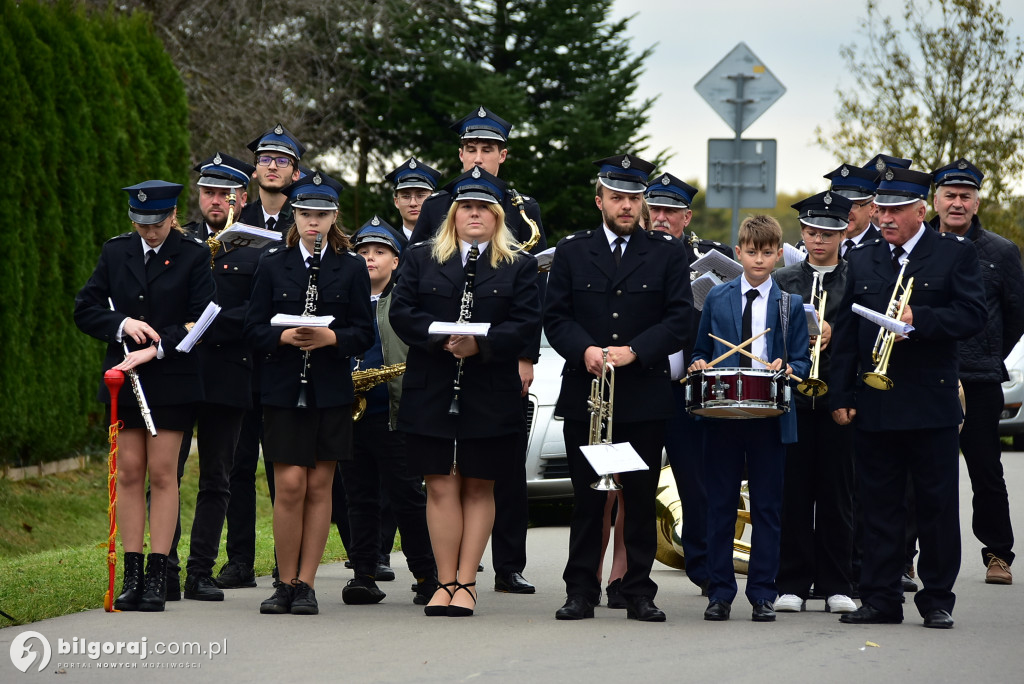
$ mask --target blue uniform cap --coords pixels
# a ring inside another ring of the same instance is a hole
[[[799,212],[799,221],[806,226],[819,229],[841,231],[847,228],[849,221],[849,214],[852,207],[852,200],[831,191],[825,191],[799,201],[791,206]]]
[[[426,189],[432,191],[436,189],[441,173],[414,158],[411,158],[385,176],[385,180],[393,184],[396,192],[400,190],[417,188]]]
[[[840,195],[853,201],[860,201],[873,197],[877,189],[877,180],[880,173],[872,168],[863,168],[844,163],[842,166],[822,176],[831,181],[830,191],[836,195]]]
[[[263,152],[279,152],[289,155],[297,160],[301,158],[306,149],[282,124],[277,123],[275,127],[267,131],[249,143],[246,147],[256,154]]]
[[[936,186],[949,185],[968,185],[980,189],[984,174],[968,160],[962,158],[952,163],[933,171],[933,179]]]
[[[648,187],[648,177],[655,168],[654,164],[630,154],[623,154],[610,157],[592,162],[599,167],[598,179],[603,186],[616,191],[627,193],[642,193]]]
[[[448,191],[455,202],[473,199],[491,203],[500,204],[504,196],[506,184],[500,179],[478,166],[474,166],[471,170],[465,172],[447,184],[444,189]]]
[[[874,169],[879,175],[888,168],[896,168],[909,169],[912,165],[912,160],[900,158],[884,154],[877,154],[862,167],[866,169]]]
[[[286,188],[284,192],[291,201],[292,207],[296,209],[331,210],[338,210],[339,196],[343,188],[340,183],[321,171],[311,171],[311,173],[301,178]]]
[[[235,188],[247,187],[254,171],[255,167],[245,162],[230,156],[218,152],[192,168],[201,174],[196,184],[201,187]]]
[[[132,186],[121,188],[129,195],[129,206],[128,215],[133,222],[143,225],[150,225],[159,223],[172,213],[176,206],[177,199],[183,189],[182,185],[159,180],[149,180]]]
[[[645,194],[648,205],[653,206],[689,208],[695,196],[699,190],[667,172],[651,180]]]
[[[931,174],[902,168],[890,167],[884,171],[879,181],[878,193],[875,198],[875,204],[882,206],[896,206],[926,199],[931,186],[932,178]]]
[[[353,239],[352,249],[355,251],[362,245],[370,243],[376,243],[383,244],[392,249],[396,255],[401,255],[401,247],[392,232],[393,228],[382,219],[375,215],[375,216],[357,231]]]
[[[495,140],[507,143],[512,125],[482,105],[477,110],[451,125],[451,129],[456,131],[462,140],[472,139]]]

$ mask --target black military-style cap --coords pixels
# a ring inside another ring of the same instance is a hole
[[[799,212],[798,219],[805,226],[819,229],[841,231],[847,228],[849,221],[849,214],[852,207],[852,200],[831,191],[825,191],[802,200],[790,206]]]
[[[192,168],[201,174],[196,185],[203,187],[236,188],[247,186],[256,168],[252,165],[228,155],[217,152],[213,155]]]
[[[842,166],[822,176],[831,181],[830,190],[835,194],[840,195],[853,201],[861,201],[873,197],[877,189],[877,180],[880,173],[873,168],[863,168],[844,163]]]
[[[903,168],[891,167],[885,170],[881,176],[875,202],[878,206],[895,206],[912,203],[918,200],[925,200],[929,192],[932,180],[932,174]]]
[[[506,143],[512,128],[511,124],[481,105],[478,109],[451,125],[451,129],[456,131],[462,140],[472,139],[491,140],[496,140]]]
[[[321,171],[312,171],[311,173],[302,177],[286,188],[283,191],[291,201],[291,206],[295,209],[327,210],[332,211],[337,210],[339,205],[339,196],[343,188],[342,184]]]
[[[888,168],[898,168],[909,169],[913,163],[912,160],[900,158],[884,154],[878,154],[863,165],[864,169],[873,169],[880,174]]]
[[[183,189],[183,185],[159,180],[148,180],[135,185],[122,188],[129,195],[129,218],[135,223],[142,225],[151,225],[159,223],[172,213],[176,206],[177,199]]]
[[[984,175],[976,166],[966,159],[962,158],[950,164],[933,171],[933,179],[936,186],[949,185],[968,185],[980,189]]]
[[[452,196],[453,201],[474,200],[500,204],[504,196],[506,185],[502,180],[478,166],[474,166],[473,168],[463,173],[448,183],[444,188]]]
[[[598,179],[602,185],[612,190],[627,193],[642,193],[648,186],[648,178],[655,168],[654,164],[630,154],[622,154],[594,161],[594,165],[599,166]]]
[[[306,148],[281,123],[277,123],[274,127],[265,132],[249,143],[246,147],[256,154],[263,152],[279,152],[287,154],[299,160],[305,152]]]
[[[689,208],[695,196],[699,190],[669,173],[665,173],[651,180],[645,192],[645,198],[649,206],[656,206],[682,208]]]
[[[400,190],[418,188],[434,191],[441,177],[441,173],[429,166],[419,161],[413,157],[407,160],[401,165],[386,175],[385,180],[393,184],[396,192]]]

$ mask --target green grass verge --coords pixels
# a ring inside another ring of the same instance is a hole
[[[106,549],[107,525],[106,463],[95,461],[85,470],[20,482],[0,481],[0,608],[21,624],[95,608],[101,608],[107,585]],[[257,575],[269,575],[274,564],[273,553],[272,511],[261,460],[257,475],[257,523],[255,568]],[[187,557],[198,479],[198,461],[194,453],[187,464],[181,487],[182,521],[183,533],[179,549],[182,560]],[[322,562],[336,562],[345,558],[344,550],[333,524]],[[222,538],[217,567],[227,559]],[[123,569],[119,555],[117,589]],[[0,616],[0,625],[12,624]]]

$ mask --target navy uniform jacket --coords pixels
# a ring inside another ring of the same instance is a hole
[[[241,223],[261,228],[265,228],[264,217],[261,200],[257,198],[256,201],[246,204],[237,217],[237,221]],[[292,225],[293,221],[292,208],[290,202],[286,201],[278,215],[278,220],[274,228],[282,232],[282,237],[286,237],[286,229]]]
[[[406,371],[403,377],[398,429],[406,432],[440,438],[480,438],[519,433],[525,429],[517,360],[525,340],[534,338],[540,319],[538,304],[536,261],[524,255],[517,257],[513,264],[501,263],[496,269],[491,267],[489,247],[480,254],[476,266],[472,322],[490,322],[491,326],[486,336],[477,338],[481,353],[465,359],[460,394],[460,416],[448,415],[458,360],[442,348],[448,336],[430,336],[427,331],[433,321],[458,321],[465,276],[460,254],[456,254],[440,265],[432,259],[430,242],[412,245],[402,257],[403,267],[392,294],[390,319],[393,329],[409,346]]]
[[[443,223],[452,203],[451,195],[443,190],[432,194],[424,203],[409,243],[415,243],[429,240],[435,235]],[[518,242],[522,243],[527,241],[531,235],[531,228],[522,217],[518,208],[513,205],[510,194],[506,193],[502,202],[507,224]],[[537,253],[547,248],[547,244],[539,206],[536,200],[523,195],[524,209],[529,218],[536,222],[540,232],[540,239],[530,252]]]
[[[744,341],[742,334],[742,276],[713,288],[705,299],[698,335],[695,345],[694,358],[709,362],[730,350],[724,345],[712,339],[710,333],[736,344]],[[809,369],[809,334],[801,296],[794,294],[790,297],[788,328],[785,336],[780,318],[780,304],[783,290],[773,281],[767,305],[765,327],[771,330],[765,335],[769,362],[779,358],[783,359],[783,370],[788,362],[794,375],[805,378]],[[797,423],[795,410],[790,410],[779,417],[783,445],[797,442]],[[716,364],[716,368],[739,367],[739,352]]]
[[[209,265],[210,251],[202,242],[171,229],[147,275],[141,237],[134,231],[109,239],[103,246],[98,263],[89,280],[76,296],[74,318],[79,330],[108,343],[103,368],[105,372],[124,359],[123,345],[115,340],[120,323],[127,317],[147,322],[160,335],[164,358],[153,360],[136,367],[148,404],[152,406],[187,404],[203,399],[197,355],[177,353],[175,346],[188,334],[183,324],[197,321],[207,304],[215,298],[215,288]],[[119,394],[119,406],[131,406],[136,400],[126,382]],[[101,378],[98,399],[109,404],[109,394]],[[129,349],[134,350],[141,347],[128,338]],[[110,311],[108,297],[112,298],[116,311]]]
[[[986,321],[984,286],[976,251],[969,240],[927,229],[908,257],[903,284],[911,277],[915,278],[910,301],[914,329],[906,340],[895,342],[886,374],[895,384],[891,390],[877,390],[867,386],[855,387],[860,374],[876,368],[870,356],[880,327],[851,311],[854,302],[884,314],[894,289],[897,274],[892,271],[890,245],[883,239],[859,245],[849,253],[846,291],[833,325],[832,378],[829,391],[831,409],[855,408],[858,427],[868,431],[924,429],[959,425],[963,417],[958,397],[957,341],[980,333]]]
[[[244,321],[249,302],[251,287],[261,251],[253,248],[231,248],[227,252],[223,244],[214,256],[213,276],[217,292],[217,302],[222,308],[217,318],[204,335],[201,343],[192,351],[199,357],[202,374],[205,402],[242,408],[252,407],[252,395],[253,351],[244,338]],[[210,235],[205,222],[192,222],[183,227],[193,237],[205,241]]]
[[[326,245],[322,253],[318,282],[317,316],[335,316],[330,327],[337,335],[337,345],[312,350],[307,378],[315,399],[314,408],[328,408],[351,404],[354,400],[349,357],[363,352],[373,344],[374,337],[368,273],[363,258],[348,252],[338,254]],[[304,310],[310,274],[297,244],[293,247],[273,247],[264,252],[256,272],[245,322],[245,337],[260,356],[261,404],[270,406],[295,409],[300,391],[300,378],[305,354],[296,346],[279,344],[283,328],[270,326],[270,319],[277,313],[300,315]]]
[[[603,228],[578,232],[559,241],[549,276],[545,306],[544,327],[551,346],[566,360],[555,414],[571,420],[589,420],[587,402],[593,377],[584,365],[584,352],[588,347],[631,346],[638,356],[632,363],[616,371],[616,403],[613,416],[616,422],[664,421],[673,414],[668,355],[689,345],[687,339],[693,309],[686,255],[682,243],[661,232],[635,231],[629,240],[617,269]]]

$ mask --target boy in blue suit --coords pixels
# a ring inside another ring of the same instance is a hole
[[[762,622],[775,621],[776,577],[778,572],[785,445],[797,441],[795,413],[789,411],[777,417],[743,420],[705,418],[704,450],[708,501],[708,536],[709,604],[703,619],[714,621],[727,620],[737,591],[732,555],[737,496],[746,464],[751,497],[752,539],[746,594],[753,607],[752,620]],[[737,344],[768,329],[767,333],[756,340],[746,349],[763,360],[772,360],[768,368],[804,377],[809,369],[809,335],[800,295],[785,296],[770,276],[781,254],[781,225],[772,217],[760,215],[746,218],[740,226],[736,254],[745,271],[741,277],[712,289],[705,301],[690,371],[708,368],[708,361],[729,352],[729,348],[708,336],[713,335]],[[723,360],[730,366],[766,368],[737,352]]]

